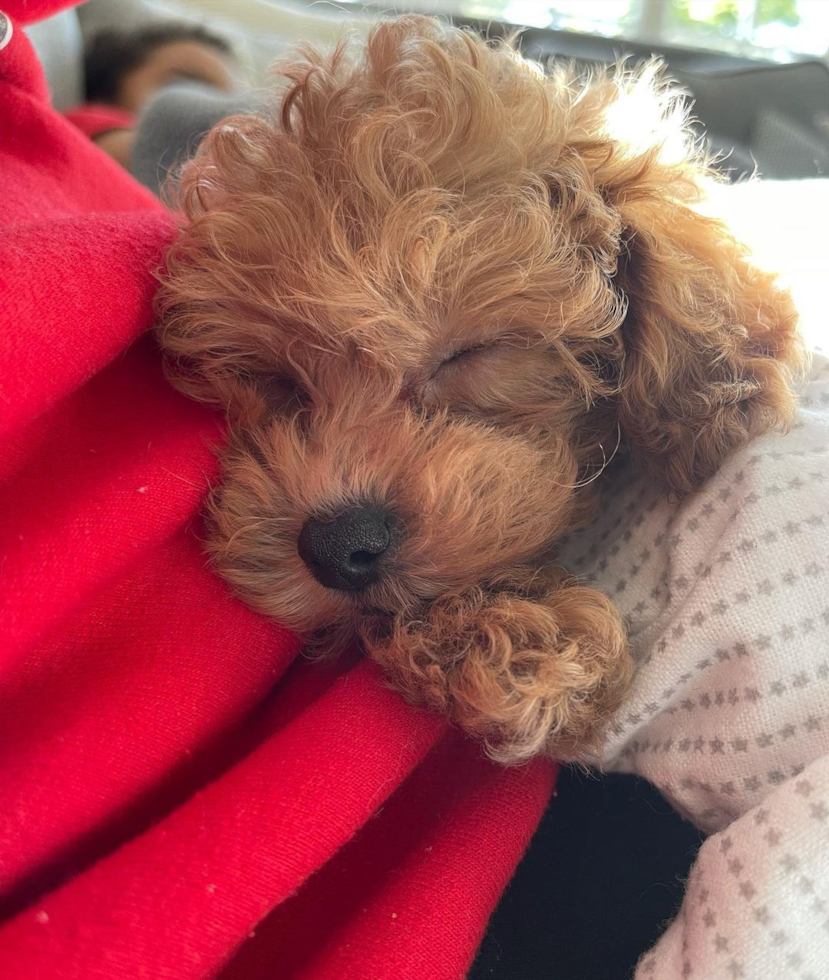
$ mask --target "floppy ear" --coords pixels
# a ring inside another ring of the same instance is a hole
[[[724,459],[754,436],[776,425],[790,423],[794,409],[791,381],[801,355],[796,333],[796,314],[790,296],[774,287],[773,277],[749,266],[744,250],[721,223],[668,200],[633,205],[624,216],[628,248],[618,278],[629,308],[622,329],[624,356],[618,400],[619,419],[627,445],[642,461],[663,471],[672,490],[680,495],[691,491],[718,469]]]
[[[613,83],[614,94],[604,93],[606,119],[616,117],[621,136],[629,123],[644,136],[638,147],[611,137],[594,157],[594,180],[607,205],[618,215],[622,229],[618,270],[614,282],[628,308],[621,330],[623,354],[619,372],[618,417],[626,445],[642,463],[662,473],[675,494],[687,494],[715,472],[728,455],[765,429],[792,421],[795,402],[790,383],[804,361],[797,333],[797,314],[789,295],[775,287],[774,277],[749,265],[747,249],[734,240],[725,224],[698,211],[697,203],[712,180],[712,171],[688,134],[687,112],[679,93],[666,87],[654,65]],[[617,112],[626,100],[633,112]]]

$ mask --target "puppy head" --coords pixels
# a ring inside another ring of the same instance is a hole
[[[564,71],[546,78],[506,45],[493,46],[430,19],[408,17],[382,23],[356,54],[343,45],[327,56],[311,50],[280,67],[287,86],[272,117],[238,117],[216,127],[182,175],[180,203],[189,222],[168,256],[160,297],[161,335],[176,383],[188,394],[223,407],[232,423],[223,484],[213,501],[213,554],[224,575],[257,607],[301,631],[343,639],[384,618],[416,617],[434,600],[518,576],[542,561],[556,538],[586,520],[594,504],[592,478],[620,442],[678,493],[688,493],[751,435],[790,416],[789,373],[799,358],[792,307],[767,277],[751,269],[724,227],[692,210],[708,171],[685,139],[682,109],[652,71],[581,81]],[[613,134],[627,104],[640,133]]]

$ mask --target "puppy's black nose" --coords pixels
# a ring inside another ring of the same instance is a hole
[[[352,507],[331,519],[311,519],[304,526],[299,536],[298,549],[300,555],[318,581],[326,587],[342,590],[357,591],[378,580],[380,574],[379,559],[388,549],[391,537],[389,516],[380,509],[370,506]]]

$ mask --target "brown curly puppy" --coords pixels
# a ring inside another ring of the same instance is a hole
[[[193,397],[222,406],[232,423],[222,486],[212,499],[212,553],[219,570],[249,603],[331,650],[358,637],[408,697],[436,707],[485,740],[492,755],[514,762],[543,751],[561,758],[583,756],[624,694],[632,669],[623,626],[611,602],[551,564],[555,540],[588,520],[597,504],[595,476],[618,445],[660,475],[675,494],[688,494],[751,437],[792,417],[791,373],[801,359],[791,302],[766,275],[752,269],[724,226],[692,209],[709,170],[685,138],[683,109],[652,68],[579,81],[571,71],[545,76],[506,45],[494,45],[430,19],[408,17],[379,24],[361,51],[305,52],[280,70],[288,82],[273,118],[237,117],[216,127],[181,177],[180,202],[189,222],[169,254],[160,295],[161,337],[177,385]],[[643,135],[622,140],[612,134],[625,109]]]

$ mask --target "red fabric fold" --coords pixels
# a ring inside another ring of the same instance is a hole
[[[36,417],[103,368],[152,325],[152,299],[156,285],[151,271],[160,264],[163,249],[174,233],[170,216],[162,213],[92,214],[68,217],[51,215],[48,219],[13,226],[0,240],[0,330],[3,336],[4,364],[15,368],[3,371],[0,381],[0,436],[11,434],[17,426]]]
[[[438,718],[410,708],[377,681],[375,666],[365,663],[336,682],[327,694],[217,779],[156,824],[0,929],[0,975],[27,974],[47,978],[174,976],[182,980],[213,975],[254,926],[275,906],[282,902],[364,824],[434,743],[443,726]],[[65,953],[81,934],[86,948],[76,967],[67,964]]]
[[[348,846],[323,868],[296,897],[278,907],[259,927],[221,975],[222,980],[247,980],[251,977],[278,977],[282,980],[328,980],[335,977],[392,977],[396,980],[455,980],[465,974],[472,952],[477,948],[489,915],[527,844],[526,831],[538,821],[553,781],[553,769],[539,763],[504,774],[483,759],[477,747],[452,733],[435,749]]]
[[[49,107],[39,67],[21,30],[0,54],[0,514],[0,977],[195,979],[223,974],[228,980],[463,977],[486,923],[545,806],[555,772],[544,763],[510,771],[496,767],[439,718],[406,705],[358,654],[324,667],[296,661],[298,639],[241,605],[206,565],[200,507],[218,472],[214,452],[224,430],[217,416],[177,394],[164,380],[159,354],[150,336],[154,275],[175,225],[149,194]],[[5,2],[7,13],[30,18],[49,12],[49,3]]]
[[[107,132],[114,130],[134,128],[136,120],[134,114],[119,108],[102,104],[90,103],[78,106],[64,114],[66,119],[88,137],[92,139]]]

